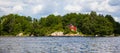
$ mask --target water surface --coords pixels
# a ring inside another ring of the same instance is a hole
[[[0,37],[0,53],[120,53],[120,37]]]

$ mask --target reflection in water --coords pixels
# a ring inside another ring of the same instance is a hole
[[[95,37],[97,38],[89,37],[1,37],[0,40],[0,53],[120,53],[120,37]]]

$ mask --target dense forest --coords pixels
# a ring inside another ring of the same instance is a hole
[[[0,36],[15,36],[20,33],[23,33],[25,37],[26,36],[30,36],[28,35],[33,34],[36,36],[50,36],[48,35],[56,31],[61,31],[65,33],[63,34],[73,33],[77,33],[75,32],[71,32],[69,28],[68,27],[69,24],[72,24],[77,27],[77,32],[81,34],[83,34],[87,36],[96,36],[94,35],[103,36],[108,36],[112,35],[116,36],[120,36],[119,33],[120,35],[120,23],[115,21],[111,15],[107,15],[97,14],[96,12],[92,11],[90,11],[92,12],[87,14],[77,13],[70,13],[62,16],[60,15],[56,15],[52,14],[46,17],[42,17],[39,19],[33,18],[29,16],[21,16],[17,14],[14,14],[4,15],[0,17]]]

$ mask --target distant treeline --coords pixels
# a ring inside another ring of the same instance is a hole
[[[15,36],[20,33],[24,33],[24,35],[28,35],[33,34],[39,36],[50,36],[48,35],[56,31],[61,31],[65,33],[63,34],[66,34],[71,33],[70,29],[68,27],[69,24],[72,24],[77,27],[77,32],[81,33],[79,34],[84,34],[90,36],[98,35],[99,36],[107,36],[115,34],[114,35],[116,36],[120,34],[120,23],[116,22],[111,15],[106,15],[104,16],[101,14],[98,15],[96,12],[92,11],[90,11],[92,12],[88,14],[74,13],[70,13],[63,16],[59,15],[55,16],[56,15],[52,14],[46,17],[42,17],[39,19],[33,18],[29,16],[21,16],[17,14],[13,14],[5,15],[0,17],[0,36]]]

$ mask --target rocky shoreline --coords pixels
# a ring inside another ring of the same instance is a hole
[[[41,37],[118,37],[118,36],[115,36],[115,34],[109,35],[109,36],[99,36],[99,35],[94,35],[94,36],[91,36],[91,35],[79,34],[79,33],[74,34],[74,33],[64,34],[62,31],[57,31],[47,35],[47,36],[41,36]],[[26,35],[22,33],[19,33],[19,34],[13,36],[11,35],[11,36],[10,35],[8,36],[8,35],[4,36],[3,37],[40,37],[32,34],[30,35],[30,34],[27,34]],[[1,37],[2,37],[2,36]]]
[[[64,33],[60,31],[61,32],[54,32],[49,35],[52,36],[84,36],[79,34],[78,33],[76,34],[64,34]]]

